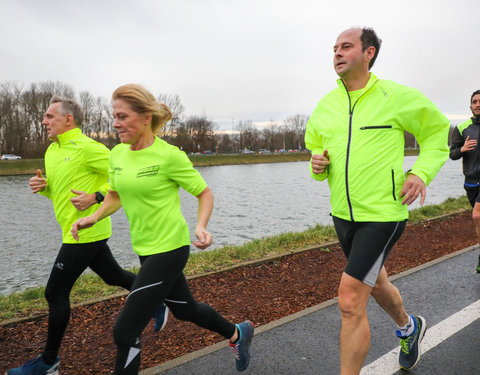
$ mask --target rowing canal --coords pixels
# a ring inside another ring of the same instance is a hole
[[[208,228],[214,239],[213,248],[231,244],[240,245],[252,239],[293,231],[301,231],[318,224],[331,224],[328,186],[327,182],[317,182],[309,177],[308,162],[284,163],[203,167],[198,169],[214,193],[215,207]],[[0,294],[5,295],[32,287],[46,284],[51,267],[61,243],[60,229],[55,220],[50,200],[42,196],[32,194],[28,186],[29,176],[1,176],[0,184]],[[439,204],[449,197],[458,197],[464,194],[461,162],[448,160],[427,190],[426,204]],[[113,233],[109,243],[115,257],[122,266],[130,268],[138,265],[138,259],[131,250],[128,225],[123,209],[112,215]],[[195,227],[197,210],[197,199],[181,190],[182,210],[192,232]],[[405,171],[412,167],[416,156],[405,157]],[[411,208],[419,207],[418,203],[414,203]]]

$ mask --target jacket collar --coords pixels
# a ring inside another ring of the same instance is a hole
[[[362,94],[367,91],[377,82],[378,78],[372,73],[370,73],[370,77],[365,87],[359,90],[362,90]],[[340,77],[338,80],[337,78],[337,83],[339,87],[345,89],[346,92],[346,86]]]
[[[76,138],[80,133],[81,135],[81,129],[77,127],[67,131],[64,133],[57,135],[59,145],[60,144],[64,144],[68,143],[71,139]]]

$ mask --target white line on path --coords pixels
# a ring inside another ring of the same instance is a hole
[[[424,354],[476,320],[480,318],[480,299],[465,308],[430,328],[429,329],[427,320],[427,330],[421,346],[422,354]],[[372,375],[376,374],[389,375],[399,371],[398,358],[400,347],[398,347],[366,366],[361,370],[361,375]]]

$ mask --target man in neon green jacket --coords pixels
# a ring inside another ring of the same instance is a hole
[[[41,171],[37,170],[37,176],[30,178],[30,187],[33,193],[39,193],[51,199],[57,220],[62,229],[62,245],[53,266],[45,291],[45,296],[49,305],[49,319],[46,345],[41,355],[27,362],[22,366],[8,371],[8,375],[24,375],[33,374],[37,375],[57,373],[60,359],[58,352],[69,320],[70,312],[69,296],[74,283],[88,266],[108,284],[120,286],[129,290],[134,282],[136,275],[121,268],[114,258],[106,242],[111,234],[111,223],[110,218],[101,221],[92,227],[82,232],[78,243],[71,235],[70,228],[78,218],[87,216],[94,212],[108,191],[109,150],[105,146],[82,134],[80,128],[83,118],[83,111],[78,104],[70,100],[53,96],[42,123],[46,129],[49,137],[53,142],[49,147],[45,155],[46,179],[41,175]]]
[[[377,56],[381,41],[371,28],[345,30],[338,37],[334,47],[334,68],[339,76],[338,87],[322,98],[307,123],[306,146],[313,152],[310,166],[312,178],[320,181],[328,178],[331,194],[331,212],[342,249],[347,257],[347,264],[339,285],[339,306],[342,318],[340,341],[341,375],[359,374],[369,349],[370,335],[366,307],[370,294],[398,325],[397,335],[401,340],[400,366],[405,369],[413,369],[420,357],[420,344],[426,329],[425,318],[406,314],[399,290],[390,283],[383,265],[389,252],[404,230],[408,216],[408,206],[420,196],[420,204],[425,200],[426,188],[449,156],[448,142],[449,122],[437,107],[416,90],[390,81],[379,79],[369,71]],[[411,170],[403,174],[404,146],[404,130],[414,134],[420,146],[420,155]]]

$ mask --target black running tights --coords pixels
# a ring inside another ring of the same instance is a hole
[[[49,277],[45,292],[45,297],[49,306],[49,313],[47,342],[42,355],[43,360],[49,364],[54,362],[58,353],[70,316],[70,305],[69,296],[74,283],[88,266],[103,279],[107,284],[120,286],[126,289],[130,290],[135,279],[136,275],[121,268],[113,256],[107,244],[107,239],[99,241],[80,244],[62,244]]]
[[[117,349],[117,353],[114,373],[123,375],[138,374],[141,360],[140,351],[140,337],[143,330],[163,302],[165,302],[175,317],[181,320],[190,321],[201,327],[217,332],[226,338],[230,338],[235,333],[235,326],[218,313],[209,305],[197,302],[192,295],[183,271],[189,256],[189,246],[185,246],[175,250],[143,257],[140,257],[141,267],[130,293],[116,321],[113,334]]]

